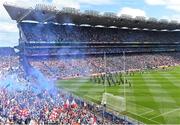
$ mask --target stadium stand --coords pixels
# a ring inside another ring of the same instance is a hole
[[[14,49],[15,48],[7,47],[1,47],[0,50],[0,55],[5,56],[15,56],[16,54],[16,53]]]
[[[0,69],[1,67],[0,78],[1,86],[0,93],[0,123],[3,124],[104,124],[102,123],[111,124],[125,124],[129,122],[125,121],[122,119],[107,112],[106,112],[104,121],[102,118],[102,111],[101,107],[97,108],[79,98],[75,97],[71,94],[61,89],[54,90],[57,94],[53,95],[49,91],[44,90],[44,92],[38,93],[36,89],[31,85],[33,81],[27,81],[24,74],[25,74],[20,62],[18,56],[2,56],[0,59]]]
[[[25,54],[30,56],[51,55],[57,56],[60,55],[94,55],[106,53],[107,54],[119,54],[125,51],[126,53],[149,52],[177,51],[179,50],[179,32],[145,31],[133,30],[113,28],[107,28],[87,27],[58,25],[50,24],[43,24],[35,23],[37,24],[27,23],[21,23],[20,26],[26,38],[27,42],[25,42]]]
[[[37,68],[45,74],[48,78],[52,78],[61,79],[71,77],[69,78],[76,77],[85,76],[89,76],[92,74],[104,73],[106,69],[107,70],[109,70],[106,72],[123,72],[124,68],[124,59],[123,55],[118,55],[120,56],[107,56],[106,59],[106,65],[107,67],[104,66],[104,57],[94,57],[90,57],[75,59],[67,59],[49,60],[40,61],[32,60],[30,61],[31,65]],[[161,66],[172,66],[179,65],[180,63],[179,57],[180,53],[174,52],[175,53],[170,53],[150,54],[126,55],[126,62],[127,62],[125,66],[127,71],[140,70],[148,69],[157,68]]]
[[[75,77],[86,76],[106,72],[119,72],[124,70],[124,61],[126,61],[125,70],[141,70],[147,68],[156,68],[160,66],[172,66],[180,64],[179,56],[180,56],[179,48],[180,44],[179,38],[180,32],[173,30],[180,29],[180,25],[175,21],[168,22],[165,20],[157,21],[156,19],[150,18],[148,21],[141,17],[137,17],[134,19],[126,15],[118,17],[112,13],[106,13],[100,16],[98,12],[89,10],[82,13],[75,9],[69,8],[64,8],[60,11],[53,7],[42,5],[37,5],[36,8],[25,8],[4,4],[4,6],[13,20],[17,20],[20,35],[19,44],[16,48],[20,50],[19,56],[11,57],[1,57],[0,63],[2,68],[2,74],[13,74],[15,71],[21,81],[27,82],[27,86],[35,81],[34,79],[26,79],[25,72],[30,72],[33,70],[28,70],[26,71],[27,67],[33,67],[41,72],[50,80],[56,80]],[[103,124],[101,113],[91,112],[92,104],[88,108],[80,103],[73,103],[80,101],[68,93],[63,91],[58,91],[59,96],[54,96],[43,90],[43,93],[35,93],[32,88],[25,89],[22,91],[9,91],[8,89],[11,84],[5,84],[5,90],[0,88],[0,116],[0,120],[3,124],[10,122],[19,124],[23,123],[36,122],[40,123],[43,122],[59,122],[63,124],[71,124],[75,123],[80,124],[91,124],[95,123],[99,124]],[[105,120],[106,124],[132,124],[127,121],[121,119],[114,115],[107,112],[107,116]],[[76,110],[70,105],[70,102],[77,105]],[[107,55],[106,60],[107,64],[105,65],[104,55]],[[67,25],[64,23],[75,23],[72,25]],[[82,26],[82,24],[87,24],[91,26]],[[110,26],[115,26],[118,28],[110,28]],[[105,27],[97,27],[97,25],[101,25]],[[5,63],[9,59],[9,64]],[[36,21],[36,23],[32,23],[32,21]],[[132,29],[134,28],[139,28],[136,30]],[[17,67],[12,69],[9,67]],[[112,120],[115,116],[116,120]],[[124,26],[128,29],[123,29]]]

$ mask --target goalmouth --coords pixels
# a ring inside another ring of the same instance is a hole
[[[116,96],[112,94],[108,93],[103,93],[101,104],[104,105],[108,106],[106,107],[118,112],[122,112],[126,111],[126,99],[125,98],[120,96]]]

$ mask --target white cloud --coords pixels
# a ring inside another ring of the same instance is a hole
[[[118,13],[118,17],[119,16],[123,14],[131,15],[132,17],[141,16],[147,17],[146,14],[146,12],[140,9],[133,8],[127,7],[122,8]]]
[[[0,0],[0,10],[1,14],[0,17],[0,21],[5,20],[10,20],[10,18],[8,14],[4,8],[3,6],[3,2],[4,4],[5,2],[15,4],[19,6],[28,7],[33,7],[37,4],[41,3],[46,4],[50,4],[55,6],[60,9],[60,8],[65,7],[71,7],[75,8],[80,9],[80,4],[93,5],[102,5],[113,4],[113,0],[52,0],[52,2],[48,2],[47,0]]]
[[[0,10],[1,14],[0,17],[0,21],[10,21],[10,18],[7,12],[3,6],[3,5],[5,2],[10,3],[14,5],[22,6],[25,7],[29,7],[33,6],[38,3],[43,3],[44,0],[0,0]]]
[[[159,5],[164,6],[168,9],[173,10],[177,12],[180,12],[180,0],[145,0],[146,3],[150,5],[155,5],[153,6],[157,5],[155,6]]]
[[[4,33],[0,32],[0,44],[1,48],[3,46],[11,46],[12,47],[17,45],[18,43],[18,33],[14,33],[10,32],[11,33],[7,32],[9,33]]]
[[[18,32],[18,30],[16,24],[7,22],[1,22],[0,25],[0,32]]]
[[[166,4],[165,0],[145,0],[146,3],[150,5],[165,5]]]
[[[166,8],[173,10],[177,12],[180,12],[180,4],[178,5],[168,5]]]
[[[18,42],[18,29],[16,25],[17,25],[15,21],[12,21],[10,17],[7,12],[3,6],[4,3],[6,2],[16,4],[20,6],[27,7],[33,6],[37,3],[44,1],[42,0],[0,0],[0,13],[1,11],[0,18],[0,46],[13,46],[17,44]]]
[[[92,5],[104,5],[113,4],[114,3],[113,0],[52,0],[52,4],[53,4],[57,7],[59,8],[64,7],[71,7],[79,9],[81,4]]]
[[[162,16],[161,19],[167,19],[169,21],[173,20],[171,19],[178,21],[180,24],[180,15],[176,14],[169,16]]]
[[[79,9],[80,7],[80,5],[78,1],[76,0],[52,0],[52,4],[56,6],[58,8],[67,7],[71,7]]]
[[[3,2],[4,4],[5,0],[0,0],[0,13],[1,11],[0,18],[1,22],[3,19],[3,21],[8,20],[10,20],[10,16],[9,18],[7,11],[6,13],[4,6],[3,8]]]
[[[80,5],[82,4],[91,5],[104,5],[113,4],[113,0],[53,0],[50,2],[47,1],[49,0],[0,0],[0,13],[1,11],[0,18],[0,41],[6,41],[6,43],[13,44],[13,45],[15,44],[7,41],[13,41],[13,42],[18,40],[18,29],[16,25],[16,22],[11,20],[11,19],[7,12],[3,6],[3,5],[5,2],[13,4],[16,4],[17,6],[28,7],[33,7],[37,4],[42,4],[40,3],[46,4],[50,4],[55,6],[60,9],[60,8],[65,7],[71,7],[75,8],[80,9]],[[3,43],[0,43],[0,47],[2,44]],[[13,34],[13,36],[10,35]]]
[[[104,5],[113,4],[114,3],[113,0],[78,0],[80,4],[81,3],[93,5]]]

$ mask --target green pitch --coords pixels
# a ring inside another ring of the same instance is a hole
[[[146,72],[142,74],[138,72],[133,76],[125,76],[133,84],[130,88],[127,84],[125,90],[126,100],[126,111],[122,112],[121,113],[131,117],[140,121],[147,124],[180,124],[180,67],[173,67],[165,71],[161,70],[151,70]],[[88,78],[83,78],[81,79],[67,80],[59,81],[58,86],[63,88],[85,99],[92,101],[96,103],[101,104],[102,99],[104,91],[104,86],[100,84],[90,82]],[[118,86],[106,87],[107,93],[111,94],[115,96],[123,97],[124,85],[116,85]],[[118,98],[116,100],[108,98],[108,108],[116,111],[120,111],[120,101],[118,104]]]

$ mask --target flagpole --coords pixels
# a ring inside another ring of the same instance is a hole
[[[106,84],[107,72],[107,66],[106,57],[106,53],[104,53],[104,55],[105,67],[104,66],[105,70],[105,94],[106,92]],[[106,100],[105,101],[106,103]]]
[[[125,106],[125,110],[126,108],[126,89],[125,84],[126,76],[125,78],[126,72],[126,66],[125,68],[126,64],[125,63],[126,59],[125,55],[125,51],[123,51],[124,66],[123,65],[124,69],[124,94]]]
[[[104,114],[106,110],[106,83],[107,79],[106,81],[107,76],[106,73],[107,73],[107,69],[105,68],[107,68],[106,64],[107,66],[106,57],[106,53],[104,51],[104,63],[105,77],[104,90],[104,98],[103,102],[104,100],[103,105],[103,125],[104,123],[105,118]]]

